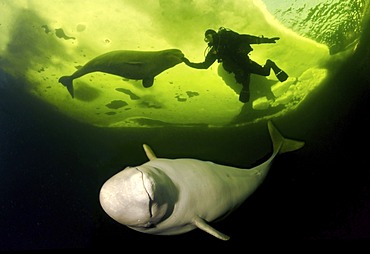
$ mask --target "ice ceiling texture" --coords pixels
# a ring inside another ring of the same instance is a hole
[[[284,114],[299,107],[311,93],[321,85],[356,48],[367,8],[367,1],[340,0],[292,1],[255,0],[195,1],[160,0],[146,1],[127,0],[95,1],[42,1],[34,0],[14,1],[0,0],[1,9],[0,66],[3,72],[23,81],[25,91],[70,117],[96,126],[111,127],[148,127],[172,125],[181,126],[224,126],[232,124],[241,125]],[[262,64],[269,58],[275,61],[291,78],[280,84],[273,74],[267,78],[252,76],[251,92],[252,108],[238,101],[238,94],[241,87],[216,63],[207,70],[192,69],[181,63],[156,76],[153,87],[144,88],[139,80],[131,80],[100,72],[91,73],[74,81],[75,98],[71,98],[66,88],[57,81],[62,76],[71,74],[94,57],[113,50],[127,50],[154,51],[175,48],[179,49],[193,62],[203,61],[206,44],[203,40],[204,31],[209,28],[217,29],[223,26],[239,32],[268,37],[281,37],[276,44],[253,45],[252,59]],[[240,122],[235,121],[241,114],[254,116]]]

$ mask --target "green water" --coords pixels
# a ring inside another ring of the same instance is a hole
[[[23,78],[28,84],[24,89],[31,95],[45,102],[67,116],[96,126],[107,127],[212,126],[242,125],[283,115],[300,106],[311,93],[324,83],[327,75],[335,73],[337,69],[348,56],[352,55],[355,50],[365,18],[367,3],[363,1],[312,1],[308,3],[296,1],[286,1],[277,4],[272,1],[221,1],[215,4],[211,1],[192,2],[162,1],[139,2],[116,0],[107,5],[102,0],[87,4],[83,1],[1,1],[3,13],[0,18],[2,29],[0,67],[10,75]],[[286,82],[280,83],[273,74],[266,78],[252,75],[251,102],[245,105],[237,100],[241,86],[216,63],[207,70],[194,70],[182,63],[156,76],[153,87],[144,88],[139,80],[131,80],[101,72],[91,73],[75,80],[75,99],[71,98],[66,88],[57,81],[62,76],[71,74],[94,57],[113,50],[125,50],[154,51],[178,47],[191,61],[203,61],[205,45],[203,41],[204,31],[209,28],[216,29],[222,26],[244,33],[282,38],[275,44],[255,45],[250,57],[262,65],[268,58],[275,61],[290,77]]]
[[[108,250],[112,248],[124,251],[129,249],[172,250],[172,244],[193,250],[196,244],[228,251],[238,248],[248,252],[251,246],[260,248],[268,243],[277,242],[290,246],[295,242],[321,243],[348,240],[357,244],[369,238],[369,191],[370,173],[367,164],[369,136],[368,128],[370,100],[368,1],[142,1],[38,1],[14,1],[0,0],[0,210],[0,251],[42,250]],[[193,158],[243,168],[257,165],[270,155],[271,145],[266,123],[270,118],[285,136],[306,141],[302,150],[278,156],[260,189],[230,216],[214,227],[230,235],[232,240],[226,243],[197,230],[170,238],[139,233],[111,220],[101,208],[98,198],[100,188],[106,180],[127,166],[141,165],[147,161],[141,144],[149,144],[160,158]],[[194,70],[180,64],[157,76],[152,87],[144,90],[140,82],[101,73],[93,73],[75,81],[75,99],[58,81],[60,76],[70,74],[93,57],[115,49],[154,50],[179,47],[190,60],[202,61],[205,47],[203,36],[205,29],[225,26],[245,33],[281,37],[277,44],[255,46],[251,58],[261,63],[271,57],[291,76],[290,82],[280,83],[272,77],[252,76],[251,95],[253,103],[243,104],[238,101],[238,85],[216,63],[209,70]],[[277,96],[273,101],[266,97],[269,92]]]

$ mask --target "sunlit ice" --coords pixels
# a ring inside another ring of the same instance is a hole
[[[354,52],[358,36],[353,29],[351,37],[346,30],[340,33],[348,36],[341,41],[344,46],[338,49],[330,40],[310,34],[302,27],[303,19],[291,25],[287,16],[283,16],[279,10],[281,6],[273,1],[252,0],[236,1],[227,0],[216,3],[209,1],[153,1],[113,0],[107,5],[105,1],[2,1],[0,48],[1,52],[0,66],[2,70],[15,77],[25,79],[27,86],[22,89],[69,117],[92,125],[106,127],[148,127],[172,125],[181,126],[225,126],[231,124],[241,125],[284,114],[302,105],[311,92],[319,88],[344,60]],[[101,72],[93,72],[74,81],[75,98],[71,98],[66,88],[57,81],[62,76],[71,74],[93,58],[102,54],[116,50],[156,51],[168,49],[180,49],[186,57],[194,61],[203,61],[206,45],[203,40],[205,29],[224,27],[243,33],[269,37],[281,37],[274,45],[254,45],[249,57],[262,65],[268,58],[274,60],[289,76],[288,80],[280,83],[273,74],[267,77],[252,77],[251,92],[251,107],[247,109],[238,99],[241,86],[216,63],[207,70],[195,70],[181,63],[157,75],[152,86],[148,88],[143,87],[140,80],[132,80]],[[340,20],[328,17],[324,20],[328,31],[336,31],[346,23],[349,16],[357,15],[356,24],[361,24],[361,10],[366,8],[364,0],[345,3],[350,7],[363,6],[358,9],[348,9],[339,14]],[[249,114],[250,110],[254,112],[253,117],[241,122],[233,121],[241,114]],[[341,5],[340,1],[331,1],[332,6]],[[315,1],[318,6],[327,1]]]

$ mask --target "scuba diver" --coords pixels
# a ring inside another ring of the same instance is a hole
[[[277,37],[269,38],[263,37],[259,37],[247,34],[240,34],[229,29],[222,27],[217,31],[210,29],[206,30],[204,40],[208,45],[208,52],[205,58],[204,62],[196,63],[191,62],[184,56],[182,60],[187,66],[198,69],[207,69],[217,60],[228,73],[233,73],[235,77],[236,82],[242,85],[242,88],[239,95],[239,101],[245,103],[249,101],[250,97],[249,85],[250,83],[250,74],[255,74],[263,76],[269,76],[271,68],[280,82],[284,82],[288,77],[287,73],[280,69],[274,62],[268,59],[263,67],[261,65],[251,60],[248,55],[253,49],[250,44],[274,43],[281,38]]]

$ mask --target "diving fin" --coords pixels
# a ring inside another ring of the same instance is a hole
[[[280,70],[276,75],[276,76],[280,82],[283,82],[287,80],[289,76],[288,75],[287,73],[282,70]]]

